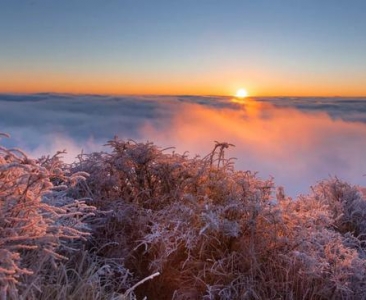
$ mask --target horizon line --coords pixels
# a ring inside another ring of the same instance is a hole
[[[70,92],[53,92],[49,91],[33,92],[4,92],[0,91],[0,95],[40,95],[44,94],[57,95],[71,95],[78,96],[76,95],[93,96],[121,96],[119,97],[128,96],[157,96],[172,97],[176,96],[197,97],[236,97],[235,95],[221,94],[195,94],[179,93],[175,94],[145,93],[138,94],[140,93],[92,93],[82,92],[78,93]],[[294,98],[341,98],[345,97],[352,98],[366,98],[366,94],[364,95],[351,96],[349,95],[283,95],[249,95],[244,98],[273,98],[277,97]]]

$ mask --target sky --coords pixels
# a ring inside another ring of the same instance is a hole
[[[134,94],[181,95],[233,95],[238,88],[243,87],[253,96],[366,96],[366,1],[360,0],[275,0],[183,0],[179,1],[163,0],[0,0],[0,93],[34,93],[43,92],[130,95]]]
[[[236,145],[227,150],[225,156],[235,158],[235,170],[258,172],[258,176],[263,179],[274,178],[275,185],[284,187],[287,194],[293,197],[311,192],[311,187],[319,181],[334,176],[351,184],[365,186],[366,162],[365,158],[366,140],[366,98],[304,98],[286,97],[266,98],[257,97],[240,100],[231,97],[187,96],[112,96],[90,95],[50,94],[0,94],[0,132],[11,134],[9,139],[0,138],[0,146],[20,148],[32,158],[37,158],[43,155],[52,155],[61,150],[67,150],[62,159],[68,163],[75,162],[77,154],[98,151],[109,151],[104,145],[116,135],[121,139],[132,139],[138,142],[149,141],[162,148],[173,147],[177,153],[186,153],[191,157],[198,155],[204,157],[214,148],[214,141],[227,142]],[[171,153],[172,148],[164,153]]]

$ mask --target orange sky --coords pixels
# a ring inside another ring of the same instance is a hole
[[[347,2],[338,0],[330,5],[323,1],[312,0],[291,2],[235,0],[221,1],[201,1],[141,0],[138,4],[132,1],[61,1],[9,1],[0,8],[0,93],[29,93],[44,92],[118,94],[178,94],[201,95],[232,95],[241,87],[246,88],[250,96],[366,96],[366,40],[364,36],[366,25],[366,1],[359,1],[351,5]]]
[[[310,80],[294,74],[283,74],[273,71],[269,72],[252,70],[248,72],[227,69],[220,71],[207,73],[203,72],[191,75],[168,74],[159,74],[155,76],[150,74],[125,74],[116,72],[100,74],[95,73],[87,74],[80,72],[75,74],[69,73],[45,72],[8,72],[0,71],[0,93],[33,93],[42,92],[116,94],[172,94],[209,95],[234,95],[237,89],[244,87],[250,96],[366,96],[366,78],[332,78],[328,80],[319,76],[313,76]]]

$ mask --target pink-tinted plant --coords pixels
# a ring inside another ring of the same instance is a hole
[[[250,171],[235,171],[232,160],[225,158],[224,151],[231,145],[216,142],[214,149],[206,158],[192,158],[174,153],[168,154],[151,143],[139,143],[115,139],[106,144],[112,148],[112,152],[80,156],[80,163],[75,165],[75,171],[87,171],[90,175],[84,186],[79,186],[79,194],[94,196],[94,205],[101,209],[113,211],[95,228],[95,244],[103,248],[103,254],[110,258],[121,255],[130,271],[138,278],[143,278],[154,272],[160,272],[160,276],[136,289],[137,295],[146,295],[151,299],[335,299],[359,299],[365,292],[365,252],[360,239],[337,229],[339,219],[331,205],[331,194],[313,194],[294,200],[285,196],[283,188],[278,188],[277,194],[272,180],[262,180]],[[363,202],[362,194],[349,192],[346,199]],[[330,188],[332,181],[319,184],[326,189]],[[358,225],[362,223],[357,214],[353,214]],[[336,186],[342,187],[343,183],[337,181]]]
[[[31,298],[33,293],[37,288],[37,282],[45,266],[50,264],[56,266],[58,261],[66,258],[61,252],[72,250],[72,241],[83,239],[90,235],[85,230],[84,219],[93,215],[94,208],[85,204],[83,200],[78,201],[68,198],[66,194],[68,187],[74,185],[80,180],[84,180],[86,173],[66,174],[62,164],[57,155],[51,158],[44,158],[38,161],[29,158],[25,153],[18,149],[8,149],[0,146],[0,294],[2,299],[19,299],[19,297]]]
[[[106,143],[111,151],[80,155],[78,161],[71,165],[63,164],[58,155],[33,161],[20,151],[1,148],[0,157],[0,282],[3,298],[48,299],[138,299],[146,296],[150,299],[366,299],[365,194],[363,189],[333,178],[318,183],[309,195],[303,195],[295,199],[287,197],[283,187],[276,188],[273,179],[263,180],[253,172],[235,170],[233,160],[225,158],[225,152],[232,144],[216,142],[213,151],[203,158],[193,157],[161,149],[149,142],[122,141],[116,138]]]

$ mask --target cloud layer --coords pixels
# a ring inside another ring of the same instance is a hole
[[[140,141],[152,141],[161,147],[175,146],[179,152],[189,151],[192,156],[196,154],[205,155],[212,149],[215,140],[229,142],[236,145],[226,154],[237,158],[236,169],[258,171],[260,177],[274,176],[276,184],[285,186],[286,191],[294,196],[308,191],[309,186],[330,175],[337,176],[354,184],[365,184],[366,163],[363,156],[366,148],[366,99],[316,98],[263,98],[249,99],[239,102],[227,97],[195,97],[191,96],[159,97],[118,97],[91,95],[36,94],[34,95],[0,95],[0,132],[7,132],[13,137],[8,140],[0,140],[2,144],[8,147],[16,146],[24,149],[34,156],[53,153],[64,148],[69,152],[65,159],[71,162],[82,149],[86,152],[101,150],[104,143],[116,134],[121,138],[130,138]]]

